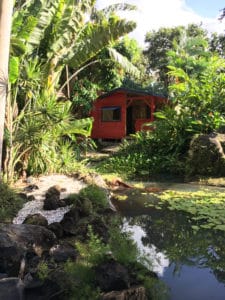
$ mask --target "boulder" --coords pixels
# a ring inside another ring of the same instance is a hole
[[[45,228],[41,226],[25,224],[0,224],[0,273],[6,273],[10,276],[17,276],[19,272],[20,268],[20,264],[22,259],[27,252],[34,252],[36,255],[41,256],[43,252],[48,251],[52,247],[56,240],[54,233]]]
[[[62,293],[62,291],[59,285],[53,280],[47,279],[43,281],[33,279],[33,281],[28,284],[27,282],[24,288],[24,298],[22,299],[31,300],[36,300],[59,299],[63,299],[59,297]]]
[[[54,222],[50,224],[49,224],[47,228],[53,232],[56,236],[58,238],[62,238],[64,233],[63,230],[63,229],[62,225],[58,222]]]
[[[38,214],[29,215],[26,217],[23,223],[23,224],[27,224],[36,225],[47,227],[48,226],[48,222],[46,218],[42,215],[40,213],[36,213]]]
[[[52,247],[49,252],[51,257],[53,258],[55,262],[59,263],[61,262],[65,262],[69,260],[74,261],[76,260],[77,256],[77,252],[74,247],[69,244],[57,244]]]
[[[65,199],[60,199],[60,192],[65,190],[66,189],[62,189],[57,185],[50,187],[47,191],[45,197],[43,208],[45,210],[54,210],[60,207],[64,207],[67,205],[66,201],[63,200]]]
[[[96,285],[100,287],[101,290],[105,292],[114,291],[118,291],[123,290],[129,288],[130,279],[129,276],[128,271],[124,266],[112,259],[108,261],[103,263],[95,268],[95,270],[96,278],[95,276]]]
[[[64,232],[69,235],[76,235],[76,230],[78,222],[79,221],[81,217],[80,218],[80,213],[79,209],[75,208],[72,208],[70,211],[65,214],[60,224],[62,227]]]
[[[24,188],[24,191],[30,193],[28,192],[32,192],[40,188],[35,184],[31,184],[27,186]]]
[[[101,298],[101,300],[148,300],[147,295],[146,297],[146,292],[144,287],[140,286],[141,287],[132,287],[132,288],[120,291],[112,291],[108,293],[103,294]]]
[[[191,141],[189,151],[187,163],[187,170],[186,172],[188,176],[196,176],[194,175],[201,176],[225,176],[225,134],[215,133],[209,134],[203,134],[195,136]]]
[[[21,279],[12,277],[13,278],[5,278],[0,280],[0,299],[5,300],[20,300],[24,299],[23,294],[24,294],[23,289],[24,291],[24,287],[22,282]]]
[[[35,200],[35,196],[33,195],[29,195],[27,198],[28,201],[34,201]]]

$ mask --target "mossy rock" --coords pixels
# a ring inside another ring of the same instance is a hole
[[[88,199],[90,200],[92,204],[94,209],[98,211],[99,210],[107,208],[109,205],[109,203],[107,195],[107,190],[96,185],[92,185],[92,184],[84,188],[80,191],[79,196],[84,199]]]
[[[215,133],[210,134],[198,135],[193,138],[190,145],[189,154],[187,162],[186,173],[189,176],[217,176],[215,177],[221,176],[225,176],[225,155],[224,151],[225,139],[225,134]]]

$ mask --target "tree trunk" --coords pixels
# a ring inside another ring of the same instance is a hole
[[[13,8],[13,4],[14,0],[0,0],[0,172],[2,172],[2,158],[3,140],[4,130],[5,112],[7,92],[8,82],[8,73],[9,57],[10,39],[11,25]]]

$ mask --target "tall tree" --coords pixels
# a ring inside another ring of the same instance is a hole
[[[187,28],[180,26],[172,28],[161,28],[157,31],[151,31],[147,33],[145,40],[147,44],[147,49],[143,52],[148,62],[148,71],[156,74],[157,80],[164,85],[165,88],[167,89],[169,85],[168,68],[169,61],[168,52],[171,51],[176,51],[180,49],[183,45],[187,46],[186,40],[193,37],[196,41],[199,37],[202,40],[207,38],[206,32],[199,26],[194,24],[189,24]],[[196,50],[194,44],[193,48]]]
[[[13,8],[13,0],[1,0],[0,3],[0,109],[1,107],[0,114],[0,172],[2,168],[2,156],[3,140],[4,130],[5,110],[7,93],[8,81],[8,68],[9,56],[10,40],[11,24],[11,20]]]

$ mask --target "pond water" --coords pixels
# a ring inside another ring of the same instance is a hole
[[[124,230],[130,232],[137,243],[141,251],[149,258],[152,263],[152,268],[169,288],[169,300],[225,300],[225,231],[202,228],[196,231],[192,228],[193,222],[188,213],[176,210],[170,210],[165,207],[162,209],[157,209],[153,207],[146,207],[138,198],[137,201],[124,201],[114,200],[114,204],[124,217]],[[180,190],[185,187],[179,186]],[[192,190],[194,186],[188,188]],[[224,192],[224,188],[219,190]]]

